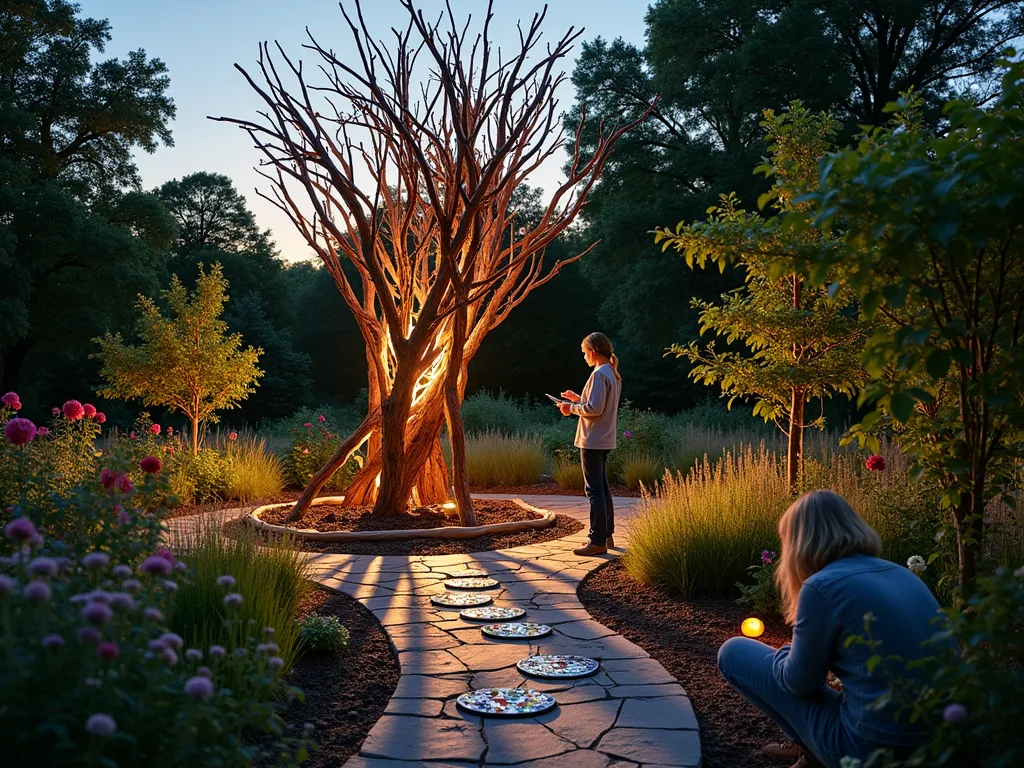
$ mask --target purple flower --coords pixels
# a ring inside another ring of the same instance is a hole
[[[135,605],[134,599],[128,593],[122,592],[112,594],[111,599],[111,605],[121,610],[130,610],[134,609]]]
[[[115,577],[122,579],[126,579],[132,575],[132,570],[130,566],[124,565],[122,564],[115,567],[113,571]]]
[[[272,669],[279,670],[283,668],[284,664],[284,660],[280,656],[275,656],[268,659],[268,664]]]
[[[160,653],[161,659],[169,666],[173,666],[177,664],[178,660],[178,654],[171,648],[165,648]]]
[[[141,567],[142,571],[150,575],[159,576],[166,576],[171,572],[173,565],[166,559],[158,555],[154,555],[149,557],[142,563]]]
[[[177,583],[171,580],[164,580],[163,585],[164,589],[170,592],[176,592],[179,588]]]
[[[236,607],[242,604],[243,599],[241,594],[234,592],[226,595],[223,600],[225,605],[231,607]]]
[[[236,582],[235,578],[230,575],[221,575],[217,580],[217,585],[225,587],[230,588],[235,586]]]
[[[97,649],[97,655],[102,659],[108,661],[116,660],[120,654],[120,650],[117,644],[112,642],[104,642],[99,645]]]
[[[113,613],[108,605],[102,602],[92,601],[83,609],[82,614],[84,620],[91,624],[101,626],[109,622],[113,615]]]
[[[82,627],[77,632],[77,637],[80,642],[96,645],[100,642],[101,636],[100,631],[93,627]]]
[[[37,428],[36,437],[45,437],[50,434],[49,429],[45,426],[41,426]]]
[[[174,562],[174,570],[181,571],[185,571],[188,567],[185,562],[180,561]]]
[[[186,659],[193,662],[200,661],[203,655],[201,650],[193,648],[189,648],[191,649],[186,650],[185,655]]]
[[[194,699],[203,700],[209,699],[214,694],[214,686],[211,680],[206,677],[197,675],[189,679],[185,684],[185,692]]]
[[[0,596],[4,596],[15,590],[17,586],[17,581],[13,578],[4,574],[0,574]]]
[[[968,712],[965,706],[956,702],[945,707],[943,711],[943,719],[946,723],[955,724],[962,722],[967,718]]]
[[[12,445],[19,446],[25,445],[33,440],[37,433],[36,427],[32,421],[22,418],[13,418],[7,422],[4,428],[4,434],[6,438]]]
[[[58,572],[58,564],[55,559],[48,557],[36,557],[29,563],[28,568],[29,572],[36,576],[42,576],[52,578],[56,576]]]
[[[98,569],[105,568],[109,565],[110,559],[108,554],[99,551],[86,554],[82,559],[82,563],[86,568],[93,569]]]
[[[97,713],[90,716],[86,722],[86,730],[93,735],[104,736],[108,736],[116,732],[117,728],[116,721],[110,715],[102,713]]]
[[[159,640],[163,642],[168,647],[178,649],[182,647],[183,643],[183,639],[178,634],[171,632],[166,632],[160,636]]]
[[[269,638],[273,637],[276,630],[272,627],[268,626],[263,629],[264,634]]]
[[[43,647],[49,650],[58,650],[64,647],[65,641],[61,635],[57,634],[49,634],[43,638],[42,643]]]
[[[141,590],[142,586],[141,582],[135,579],[128,579],[123,582],[121,586],[125,591],[135,593]]]
[[[761,560],[764,565],[768,565],[772,563],[775,557],[776,553],[773,551],[763,550],[761,553]]]
[[[147,644],[149,649],[155,651],[162,651],[166,647],[165,643],[161,639],[157,638],[158,639],[151,639]]]
[[[218,659],[222,658],[226,655],[226,651],[223,646],[214,645],[209,648],[209,655],[213,658]]]
[[[626,438],[630,438],[634,435],[631,431],[627,430],[623,432],[623,437]]]
[[[23,597],[32,602],[44,602],[49,601],[52,595],[51,589],[47,583],[39,580],[33,580],[23,589]]]
[[[156,608],[151,607],[145,609],[144,616],[149,619],[159,622],[164,622],[164,616],[160,610]]]
[[[8,539],[15,541],[26,541],[31,539],[37,535],[37,531],[31,521],[26,518],[23,517],[15,519],[8,523],[5,529],[5,533]]]
[[[211,670],[205,666],[200,666],[197,671],[197,675],[204,677],[210,677],[212,674]]]

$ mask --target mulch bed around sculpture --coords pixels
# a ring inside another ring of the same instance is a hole
[[[704,768],[776,768],[782,764],[761,757],[757,752],[764,744],[784,738],[772,721],[750,705],[723,680],[717,668],[717,651],[725,640],[738,634],[742,619],[757,613],[731,599],[707,599],[683,600],[636,582],[617,559],[588,575],[579,586],[578,595],[593,618],[640,646],[678,679],[691,699],[699,722]],[[789,641],[790,631],[778,618],[759,616],[767,625],[761,641],[777,647]]]
[[[315,613],[325,616],[335,616],[350,632],[349,647],[337,652],[304,654],[297,659],[286,678],[287,683],[304,691],[305,701],[291,703],[283,713],[284,720],[298,733],[307,721],[315,726],[314,739],[320,747],[303,766],[339,766],[356,753],[369,731],[381,716],[397,686],[399,668],[386,634],[372,613],[351,597],[317,585],[300,605],[300,616]]]
[[[448,527],[458,527],[462,525],[457,515],[433,508],[425,507],[418,508],[401,515],[385,515],[375,514],[371,506],[364,506],[347,508],[337,504],[317,504],[309,507],[299,523],[290,524],[285,521],[292,507],[284,507],[263,512],[260,517],[264,522],[277,525],[289,525],[293,527],[324,532],[335,531],[372,531],[418,529],[436,529]],[[473,505],[476,512],[478,525],[537,520],[541,515],[525,509],[510,501],[493,501],[479,500]]]

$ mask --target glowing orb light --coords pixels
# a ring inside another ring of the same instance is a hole
[[[456,509],[456,504],[453,502],[448,502],[441,505],[443,509],[448,510],[452,510]]]
[[[764,624],[760,619],[752,617],[746,619],[742,622],[741,629],[743,635],[748,637],[755,638],[761,636],[764,631]]]

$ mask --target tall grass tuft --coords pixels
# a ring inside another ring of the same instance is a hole
[[[564,455],[555,457],[552,463],[551,473],[555,481],[562,489],[567,490],[582,491],[585,486],[583,473],[581,464],[579,460],[574,460]]]
[[[470,483],[479,487],[510,485],[532,485],[538,482],[546,466],[547,458],[540,437],[519,435],[505,435],[496,431],[489,431],[467,437],[467,471]]]
[[[296,620],[299,602],[310,588],[310,570],[303,554],[286,539],[269,540],[258,536],[254,529],[243,528],[230,538],[222,534],[219,522],[201,521],[189,532],[180,534],[174,545],[193,572],[193,579],[181,585],[168,627],[183,637],[187,646],[206,648],[214,644],[230,648],[246,643],[250,634],[260,643],[267,642],[262,629],[271,626],[275,631],[271,640],[279,646],[277,653],[289,668],[296,654],[299,630]],[[235,613],[237,620],[231,625],[224,625],[226,614],[223,598],[231,590],[243,595],[243,601]],[[229,589],[216,582],[223,575],[233,576],[237,584]]]
[[[642,487],[649,489],[654,488],[665,471],[663,463],[654,455],[647,453],[641,453],[626,456],[622,463],[621,474],[622,480],[626,487],[632,490],[638,490]]]
[[[267,449],[266,438],[249,435],[244,435],[233,441],[227,441],[224,446],[224,454],[228,464],[226,475],[227,483],[226,493],[229,498],[245,502],[279,494],[285,485],[285,471],[283,463],[279,457]]]

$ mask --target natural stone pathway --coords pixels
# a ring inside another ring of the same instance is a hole
[[[624,768],[628,766],[700,766],[700,745],[697,722],[687,695],[677,681],[642,649],[591,618],[575,594],[579,581],[607,558],[580,558],[571,551],[586,541],[585,531],[563,539],[501,551],[434,556],[309,555],[317,581],[357,599],[377,616],[397,649],[401,679],[384,715],[371,730],[358,755],[345,762],[345,768],[410,768],[415,765],[448,766],[522,765],[532,768]],[[503,641],[483,637],[479,622],[462,621],[457,610],[432,606],[430,596],[445,592],[444,579],[464,568],[479,568],[501,585],[485,592],[493,597],[495,606],[521,606],[529,612],[522,620],[552,625],[553,635],[532,641]],[[551,692],[560,704],[554,711],[533,718],[502,719],[473,717],[457,709],[456,698],[471,689],[520,686]],[[520,659],[537,653],[588,655],[602,664],[594,676],[578,680],[550,681],[523,678],[515,666]],[[586,500],[572,497],[526,496],[528,504],[586,519]],[[634,499],[616,499],[617,539],[627,535]]]

